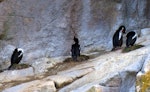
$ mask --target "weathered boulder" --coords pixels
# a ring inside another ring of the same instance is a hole
[[[32,91],[41,92],[56,92],[55,84],[58,88],[60,87],[64,87],[57,91],[62,92],[83,92],[96,90],[100,90],[106,92],[111,90],[123,92],[135,92],[135,79],[138,72],[142,74],[148,78],[147,73],[149,70],[150,36],[149,28],[150,24],[149,20],[150,18],[150,13],[149,9],[150,1],[148,0],[70,0],[26,0],[3,0],[0,4],[0,69],[4,69],[8,67],[10,63],[10,59],[12,52],[15,47],[20,47],[24,49],[25,53],[22,61],[30,64],[34,67],[20,70],[7,71],[0,73],[0,87],[4,86],[5,82],[27,78],[26,76],[34,76],[34,71],[37,75],[42,73],[47,72],[47,68],[53,67],[56,64],[63,61],[63,59],[52,59],[52,57],[59,56],[69,55],[74,36],[78,36],[81,47],[81,52],[89,53],[102,50],[111,50],[112,46],[112,37],[117,28],[121,25],[126,25],[127,31],[136,30],[142,37],[138,38],[136,44],[141,44],[145,46],[145,47],[126,53],[122,54],[120,50],[103,55],[100,56],[85,63],[72,68],[72,69],[60,72],[55,75],[46,77],[43,75],[37,80],[30,80],[30,82],[19,84],[13,87],[9,87],[4,90],[4,92],[34,92]],[[142,86],[138,84],[138,86],[141,91]],[[139,80],[143,78],[139,76]],[[96,87],[94,85],[98,85],[98,88]]]
[[[73,80],[71,77],[70,77],[58,75],[53,75],[55,76],[50,76],[46,78],[46,80],[50,80],[54,81],[55,84],[57,88],[60,88],[74,81]]]
[[[74,70],[76,69],[71,69],[67,71],[62,71],[57,73],[59,74],[56,75],[61,75],[71,77],[73,80],[74,78],[74,80],[86,75],[94,70],[95,69],[93,69],[89,67],[85,69],[83,68],[84,69],[80,69]]]
[[[119,91],[122,92],[135,92],[136,90],[135,86],[136,88],[136,81],[135,83],[136,79],[136,75],[138,70],[136,71],[132,71],[134,72],[128,71],[130,72],[125,72],[121,73],[122,80]]]
[[[138,39],[136,43],[139,44],[146,46],[149,46],[150,44],[149,39],[150,41],[150,39],[149,35],[145,35],[139,38]]]
[[[143,28],[145,29],[141,29],[141,36],[145,36],[150,34],[150,28]]]
[[[86,68],[88,69],[71,70],[72,69],[69,70],[58,72],[57,75],[53,75],[45,78],[45,79],[54,81],[55,84],[57,88],[60,88],[67,85],[68,84],[69,84],[75,80],[83,76],[84,76],[89,73],[93,71],[93,69],[91,68]]]
[[[70,0],[72,1],[64,0],[46,0],[42,1],[38,0],[26,0],[20,1],[16,0],[10,1],[12,0],[4,0],[0,4],[0,13],[1,11],[0,18],[0,41],[3,48],[9,44],[15,47],[20,47],[24,49],[25,53],[23,61],[31,62],[37,59],[45,57],[49,57],[69,55],[74,36],[78,36],[80,43],[82,52],[90,52],[102,50],[111,50],[112,46],[112,37],[114,33],[120,25],[125,25],[128,30],[139,30],[149,26],[150,24],[148,20],[150,15],[149,8],[149,0],[144,0],[140,1],[136,0],[131,1],[123,0],[111,0],[113,1],[107,0]]]
[[[111,78],[102,83],[93,85],[92,83],[91,88],[90,88],[85,92],[120,92],[120,87],[122,80],[121,76],[117,74],[115,75],[114,75],[111,77],[109,77]]]
[[[58,57],[52,58],[48,58],[44,57],[46,58],[41,58],[34,61],[35,62],[30,62],[32,66],[34,69],[35,74],[44,73],[44,72],[48,72],[48,68],[51,68],[55,66],[56,64],[61,63],[67,58],[67,56],[65,57]]]
[[[35,80],[30,82],[20,84],[20,85],[15,86],[4,90],[1,92],[56,92],[56,90],[55,85],[53,81],[39,80]]]
[[[34,75],[34,71],[32,67],[29,67],[29,68],[18,70],[7,70],[3,72],[0,73],[0,81],[3,82],[8,82],[14,80],[20,79],[24,78],[28,76],[33,76]]]
[[[34,67],[35,73],[35,74],[47,72],[47,68],[55,66],[52,64],[54,63],[51,63],[50,59],[46,58],[41,58],[37,60],[33,63],[32,62],[32,67]]]
[[[120,75],[121,74],[117,74],[113,76],[106,80],[105,82],[99,84],[102,85],[105,87],[120,87],[121,83],[122,83],[122,79]]]
[[[128,53],[123,53],[123,54],[119,51],[108,53],[110,54],[103,55],[95,59],[93,59],[93,62],[88,63],[95,63],[93,67],[96,69],[92,72],[79,79],[75,81],[69,85],[59,90],[59,92],[67,92],[72,90],[74,92],[80,92],[82,89],[82,92],[86,91],[95,84],[103,84],[107,83],[106,80],[108,80],[116,76],[117,74],[121,79],[121,83],[119,84],[121,89],[120,88],[121,92],[131,92],[135,90],[135,80],[137,72],[141,69],[146,57],[150,51],[150,48],[148,47],[143,47],[143,48],[133,51],[132,51]],[[80,68],[82,67],[81,65]],[[129,79],[128,77],[129,75]],[[130,83],[130,87],[129,85]],[[125,86],[125,90],[124,88]]]
[[[148,42],[147,36],[143,36],[145,37],[141,37],[137,40],[145,39],[143,43],[144,47],[131,51],[127,53],[123,53],[121,52],[123,51],[119,50],[112,52],[106,52],[108,53],[89,60],[87,61],[86,62],[71,68],[72,69],[61,71],[56,73],[56,75],[40,74],[45,72],[47,73],[51,71],[45,71],[48,67],[52,67],[52,63],[54,65],[58,63],[63,61],[64,59],[61,60],[62,57],[58,58],[43,58],[36,60],[39,61],[34,67],[39,71],[40,71],[41,68],[43,70],[41,72],[36,72],[36,76],[32,75],[30,76],[34,76],[34,78],[26,81],[31,81],[24,83],[20,83],[15,86],[11,85],[9,85],[3,91],[9,92],[13,92],[13,90],[20,88],[18,92],[28,92],[37,91],[41,92],[44,91],[51,92],[55,92],[57,88],[58,90],[56,91],[61,92],[89,92],[93,91],[104,92],[113,92],[111,91],[118,92],[135,92],[137,87],[137,90],[140,90],[144,88],[140,84],[144,81],[145,83],[145,78],[149,78],[149,73],[146,72],[150,70],[149,66],[150,56],[150,46],[145,43],[144,42]],[[10,80],[4,81],[1,80],[2,82],[0,85],[1,88],[5,83],[4,82],[7,82],[15,79],[7,78]],[[136,77],[137,77],[138,84],[136,88]],[[15,78],[16,82],[17,81],[22,78],[18,77],[17,79]],[[54,86],[49,88],[49,85],[56,85]],[[23,78],[25,80],[29,77],[22,76],[26,78]],[[29,87],[29,88],[32,88],[28,90],[25,90]],[[36,77],[36,82],[33,81]],[[37,62],[32,63],[31,61],[31,65]],[[7,75],[6,73],[3,75]],[[141,74],[143,75],[141,78]],[[143,81],[143,77],[144,75],[144,79]],[[39,63],[42,62],[43,60],[43,63]],[[38,77],[39,80],[37,80]],[[145,89],[148,90],[148,88]],[[37,67],[42,67],[40,68]],[[10,74],[12,73],[11,71]]]
[[[10,62],[11,56],[13,52],[13,51],[15,48],[15,47],[11,45],[8,45],[2,48],[0,48],[0,70],[6,69],[10,66]]]
[[[120,92],[119,89],[119,87],[108,87],[99,85],[95,85],[92,87],[87,91],[85,92]]]

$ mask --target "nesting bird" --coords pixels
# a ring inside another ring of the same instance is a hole
[[[115,34],[113,36],[113,49],[111,50],[115,50],[117,48],[122,46],[123,42],[123,34],[125,34],[126,30],[125,26],[120,26],[118,30],[116,30]]]
[[[74,42],[76,43],[72,45],[71,49],[72,59],[75,61],[77,61],[77,59],[80,55],[80,47],[78,38],[74,37]]]
[[[133,31],[129,32],[126,36],[127,37],[126,42],[126,47],[129,47],[134,45],[137,39],[137,33]]]
[[[13,52],[12,56],[11,57],[11,64],[8,69],[12,69],[10,68],[15,64],[19,64],[22,59],[23,55],[23,51],[24,53],[23,49],[19,48],[16,48]]]

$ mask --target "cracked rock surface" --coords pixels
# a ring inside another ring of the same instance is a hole
[[[131,51],[123,54],[121,50],[114,51],[112,52],[108,52],[95,58],[85,61],[73,67],[66,70],[60,71],[53,75],[48,75],[40,74],[32,75],[36,71],[32,71],[32,73],[22,73],[24,74],[28,74],[23,77],[22,76],[24,75],[20,75],[21,78],[19,79],[15,76],[20,76],[15,74],[13,78],[8,78],[7,81],[6,81],[2,79],[0,87],[2,92],[15,92],[16,88],[19,92],[31,92],[36,91],[41,92],[46,89],[46,92],[57,92],[55,91],[62,92],[94,92],[99,92],[100,90],[103,92],[135,92],[136,90],[136,81],[137,75],[141,72],[146,72],[150,70],[149,67],[149,61],[150,46],[146,44],[145,45],[145,46],[136,50]],[[1,73],[0,74],[2,75],[9,76],[4,73],[9,72],[9,74],[13,74],[16,70],[12,70],[10,71],[5,71]],[[140,42],[148,36],[149,35],[142,37],[140,37],[138,42]],[[27,71],[24,69],[18,71],[23,71]],[[4,84],[5,86],[7,82],[7,87],[6,85],[4,89]],[[149,39],[147,39],[146,41],[147,43]],[[48,60],[46,59],[41,59],[44,60]],[[142,44],[144,45],[144,41]],[[58,60],[60,59],[56,59],[54,60]],[[15,83],[16,81],[16,84],[12,84]],[[135,43],[138,44],[140,43]]]
[[[136,85],[136,77],[139,81],[142,79],[142,75],[147,76],[147,72],[150,70],[149,66],[150,56],[150,21],[149,23],[150,15],[150,8],[149,10],[150,0],[0,0],[0,70],[4,70],[6,71],[0,73],[0,92],[94,92],[100,92],[98,91],[107,92],[133,92],[143,90],[142,85],[142,81],[140,81],[141,84]],[[144,45],[144,47],[138,49],[127,53],[122,53],[122,50],[118,50],[113,52],[110,51],[112,47],[112,37],[114,33],[120,25],[126,25],[127,31],[136,31],[140,37],[137,40],[136,44]],[[62,61],[70,56],[70,51],[74,36],[78,37],[80,42],[82,54],[91,55],[94,53],[94,57],[87,60],[83,62],[73,62],[67,64]],[[19,70],[5,70],[5,69],[10,65],[10,59],[12,52],[16,47],[20,47],[24,49],[24,55],[23,59],[20,63],[26,63],[32,66],[28,68]],[[96,53],[101,53],[103,50],[107,52],[100,54],[95,54]],[[146,92],[150,89],[145,88]]]

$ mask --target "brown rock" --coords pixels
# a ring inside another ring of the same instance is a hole
[[[55,84],[57,88],[63,87],[64,86],[72,82],[74,80],[70,77],[58,75],[53,75],[55,76],[50,76],[46,78],[46,80],[50,80],[54,81]]]

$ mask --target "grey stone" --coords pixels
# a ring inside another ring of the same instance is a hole
[[[149,47],[145,47],[138,50],[133,51],[128,53],[123,53],[123,54],[118,51],[109,53],[109,54],[98,57],[92,61],[94,62],[92,63],[96,63],[94,67],[95,69],[94,71],[86,75],[70,84],[59,90],[59,92],[69,92],[67,91],[80,92],[82,89],[82,92],[84,92],[88,89],[93,85],[101,83],[99,84],[101,84],[105,83],[110,86],[111,82],[105,82],[113,78],[115,79],[116,75],[120,77],[118,78],[121,78],[121,83],[118,80],[118,84],[113,84],[115,85],[119,85],[119,83],[120,83],[121,91],[131,91],[135,90],[135,83],[136,73],[141,69],[147,55],[150,51]],[[125,86],[129,88],[124,89],[122,88],[126,85],[127,85],[130,84],[130,86]],[[128,76],[130,76],[129,80],[127,80],[128,78]],[[80,67],[82,67],[81,65]]]
[[[50,80],[54,81],[55,84],[57,88],[63,87],[64,86],[74,81],[73,80],[71,77],[68,77],[64,75],[52,75],[54,76],[50,76],[46,78],[46,80]]]
[[[150,39],[149,35],[145,35],[140,37],[139,37],[136,43],[139,44],[146,46],[149,46],[150,44],[149,39],[150,41]]]
[[[0,74],[0,81],[3,82],[8,82],[14,80],[21,79],[19,78],[24,78],[28,76],[33,76],[34,74],[33,68],[31,67],[28,68],[19,70],[7,70],[1,73]]]
[[[86,68],[88,69],[78,69],[80,70],[76,69],[78,70],[73,70],[69,69],[69,71],[66,71],[58,72],[58,75],[62,75],[70,77],[74,79],[76,79],[86,75],[89,73],[93,72],[95,70],[91,68]]]
[[[149,55],[150,49],[149,45],[144,47],[127,53],[121,53],[121,50],[116,51],[114,52],[110,52],[106,54],[99,56],[84,63],[76,66],[68,70],[62,71],[57,73],[57,75],[49,76],[48,77],[43,75],[42,77],[42,75],[38,77],[39,78],[38,82],[34,83],[33,81],[33,84],[41,85],[46,82],[52,81],[54,85],[55,84],[57,89],[60,88],[58,91],[61,92],[70,92],[68,91],[75,92],[84,92],[96,90],[101,90],[105,92],[112,92],[109,90],[113,90],[117,92],[119,89],[119,92],[131,92],[135,91],[135,84],[136,76],[139,71],[145,71],[149,70],[148,65],[149,67]],[[39,62],[34,62],[42,66],[43,67],[48,67],[52,64],[56,64],[63,61],[65,58],[61,57],[55,58],[43,58],[39,59],[38,58]],[[23,82],[24,81],[28,78],[22,74],[27,74],[21,70],[19,74],[23,75],[18,77],[18,74],[14,73],[13,71],[9,71],[9,72],[13,77],[13,78],[8,77],[6,81],[2,80],[1,79],[2,83],[12,81],[10,80],[15,80],[22,79],[21,77],[23,77]],[[44,86],[32,87],[31,90],[28,90],[29,92],[34,90],[38,92],[47,91],[52,90],[48,88],[47,87],[47,83],[46,86]],[[10,90],[7,92],[11,92],[15,88],[19,87],[23,84],[26,84],[24,83],[23,83],[13,87],[12,88],[10,84],[10,88],[5,89],[4,91]],[[1,77],[8,76],[6,72],[8,72],[8,71],[6,71],[2,73]],[[94,85],[100,85],[100,88],[95,87]],[[26,88],[22,87],[24,88],[18,90],[21,92],[21,90],[25,90]],[[28,85],[30,86],[30,82],[32,84],[32,80],[31,80]],[[46,64],[39,63],[43,61]],[[44,70],[47,68],[41,68]],[[46,71],[42,71],[43,74]],[[15,74],[16,75],[12,75],[11,73]],[[38,76],[38,72],[36,76],[37,77]],[[49,63],[47,65],[46,61],[47,62]],[[32,75],[30,76],[34,76],[34,74]],[[3,86],[3,85],[4,84],[0,85]]]
[[[13,52],[13,51],[15,48],[15,47],[11,45],[8,45],[4,47],[2,45],[2,48],[0,48],[0,55],[1,53],[0,58],[0,70],[6,69],[10,66],[10,62],[11,56]]]
[[[87,91],[85,92],[119,92],[119,87],[110,87],[98,85],[95,85],[92,87]]]
[[[135,86],[136,88],[136,76],[137,72],[132,72],[128,71],[130,72],[121,72],[120,74],[122,78],[122,84],[121,82],[120,92],[135,92],[136,90]]]
[[[149,35],[150,33],[150,28],[143,28],[145,29],[141,29],[141,36]]]
[[[49,81],[39,80],[35,80],[30,82],[20,84],[20,85],[15,86],[4,90],[1,92],[56,92],[56,89],[53,81]]]
[[[43,73],[49,71],[47,69],[54,66],[53,64],[49,58],[42,58],[38,59],[34,62],[32,63],[32,67],[34,67],[34,70],[35,74]]]
[[[138,33],[142,28],[141,35],[145,36],[138,38],[137,43],[138,44],[146,45],[143,48],[127,53],[122,54],[120,50],[107,54],[91,60],[91,62],[77,66],[71,69],[64,72],[58,73],[58,76],[62,76],[66,74],[62,83],[69,77],[69,82],[70,84],[60,89],[60,92],[77,91],[75,92],[85,91],[91,87],[96,84],[103,83],[108,86],[113,86],[119,85],[120,81],[117,76],[121,77],[121,89],[123,92],[126,91],[123,87],[128,84],[131,86],[126,86],[128,92],[134,91],[135,84],[133,81],[137,72],[140,71],[146,57],[150,51],[149,44],[150,46],[150,37],[146,34],[149,34],[149,29],[144,29],[150,27],[150,21],[149,23],[150,15],[149,8],[150,0],[85,0],[43,0],[45,1],[37,0],[5,0],[0,3],[0,55],[0,69],[4,69],[8,67],[10,62],[12,51],[15,47],[19,47],[23,48],[25,52],[22,62],[29,63],[35,68],[36,74],[46,72],[47,68],[52,66],[57,63],[55,60],[49,60],[49,58],[69,55],[74,36],[77,36],[79,39],[81,47],[81,52],[87,53],[96,52],[101,50],[105,50],[110,51],[112,47],[112,38],[114,33],[120,25],[125,25],[127,29],[127,32],[133,30],[137,30]],[[18,73],[24,76],[29,75],[34,75],[32,69],[26,73],[24,72]],[[17,76],[19,75],[12,75],[13,71],[12,73],[7,71],[3,72],[1,77],[7,76],[6,72],[9,73],[13,76]],[[145,63],[143,70],[145,71],[149,70],[148,65],[150,63]],[[53,78],[52,79],[59,83],[57,79]],[[125,81],[128,75],[129,79]],[[112,78],[114,80],[107,81]],[[115,85],[113,81],[117,81]],[[11,78],[7,78],[10,80],[11,80]],[[42,90],[47,91],[42,88]],[[118,75],[120,72],[120,76]]]
[[[55,66],[56,64],[61,63],[67,58],[67,56],[65,57],[61,56],[63,57],[48,58],[45,57],[37,59],[33,62],[30,62],[32,66],[34,69],[34,73],[37,74],[41,74],[48,71],[48,68],[51,68]]]
[[[5,42],[1,43],[6,47],[9,43],[15,47],[22,47],[25,51],[23,61],[30,62],[43,57],[51,57],[58,56],[69,55],[72,42],[73,44],[73,36],[78,36],[81,46],[81,52],[91,52],[99,50],[105,50],[109,51],[112,47],[112,37],[114,33],[120,25],[125,25],[129,31],[132,30],[139,30],[149,26],[150,24],[148,20],[150,15],[149,11],[149,0],[140,1],[136,0],[135,1],[119,0],[115,0],[111,1],[107,0],[96,1],[84,0],[83,1],[77,0],[67,1],[69,0],[54,0],[56,1],[50,0],[41,1],[37,0],[26,0],[20,1],[16,0],[12,1],[6,0],[1,3],[0,8],[0,13],[1,11],[0,17],[1,21],[0,22],[0,33],[6,33],[6,38],[1,40]]]
[[[122,82],[121,76],[120,75],[116,75],[114,76],[106,81],[107,82],[100,84],[107,87],[120,87],[120,86]]]

